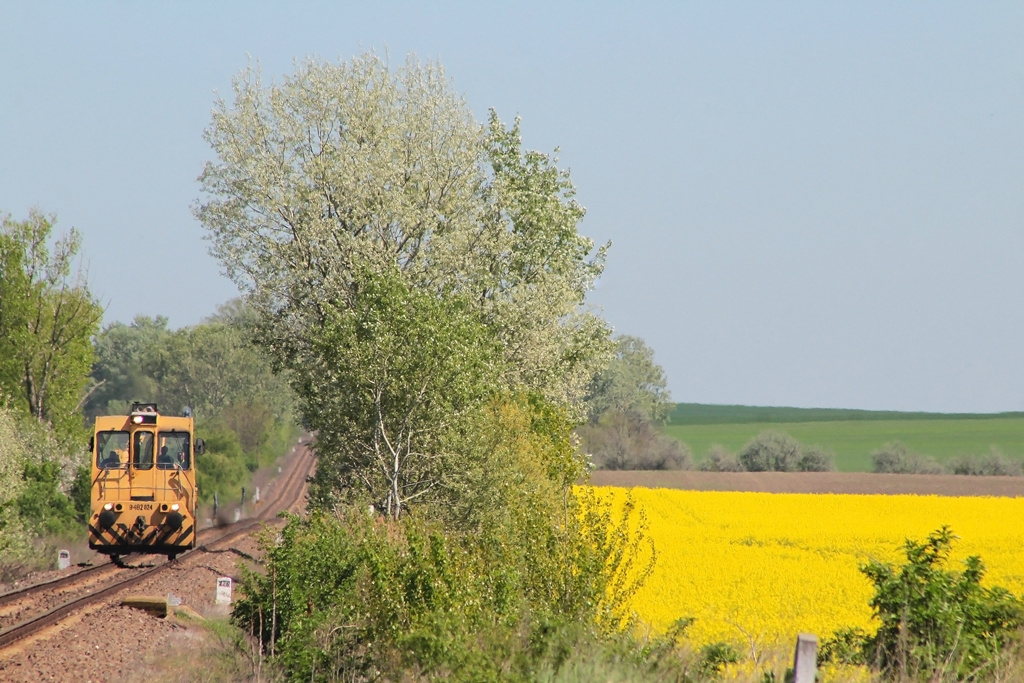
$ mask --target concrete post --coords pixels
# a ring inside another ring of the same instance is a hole
[[[816,635],[800,633],[798,637],[794,658],[793,670],[794,674],[794,683],[814,683],[816,676],[816,661],[818,642]]]

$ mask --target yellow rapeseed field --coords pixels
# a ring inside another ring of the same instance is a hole
[[[951,565],[959,569],[967,555],[980,555],[987,569],[986,584],[1003,586],[1017,594],[1024,593],[1024,498],[740,493],[601,487],[593,490],[621,504],[629,491],[645,512],[658,554],[656,570],[631,603],[639,617],[657,631],[663,631],[681,616],[697,618],[686,634],[696,646],[721,640],[758,649],[792,645],[799,631],[826,637],[839,627],[858,626],[873,630],[868,602],[873,592],[870,584],[857,568],[869,558],[901,563],[904,538],[922,540],[945,523],[962,539],[955,544]]]

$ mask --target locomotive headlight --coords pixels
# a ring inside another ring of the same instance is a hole
[[[179,505],[178,503],[175,503],[171,505],[171,510],[174,511],[178,511],[180,506]]]
[[[133,415],[131,419],[131,421],[135,424],[142,424],[143,420],[143,416],[141,415]]]
[[[113,506],[113,504],[108,502],[104,504],[103,509],[108,511],[112,510]]]

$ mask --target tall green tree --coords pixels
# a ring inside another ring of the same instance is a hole
[[[621,413],[635,413],[657,423],[665,422],[672,407],[671,399],[663,369],[654,361],[654,351],[640,338],[627,335],[620,335],[615,338],[616,345],[613,356],[607,366],[593,378],[588,390],[587,404],[590,421],[596,422],[606,411],[612,410]]]
[[[158,398],[169,410],[178,411],[189,405],[198,419],[207,420],[222,413],[227,408],[244,404],[260,404],[272,409],[276,418],[289,419],[292,404],[290,390],[285,379],[272,374],[269,359],[249,342],[242,330],[222,322],[204,322],[198,325],[180,329],[170,335],[155,349],[152,370],[158,389]]]
[[[367,498],[389,516],[397,519],[412,501],[435,502],[445,496],[448,480],[467,466],[458,440],[466,419],[492,394],[500,368],[496,363],[496,345],[479,319],[479,312],[463,299],[439,296],[413,288],[395,271],[362,273],[359,293],[345,306],[329,310],[325,325],[294,372],[307,422],[317,433],[317,445],[323,454],[315,477],[314,500],[327,506],[341,494]]]
[[[558,403],[578,405],[588,380],[609,352],[607,326],[580,306],[603,266],[605,253],[577,231],[584,210],[575,202],[572,182],[547,154],[522,151],[518,122],[508,130],[493,113],[487,127],[476,123],[466,103],[456,95],[440,66],[410,60],[394,73],[379,57],[369,53],[339,66],[310,60],[280,84],[264,87],[257,70],[249,69],[236,78],[234,103],[218,102],[206,136],[218,160],[207,165],[200,179],[206,195],[195,211],[208,231],[213,252],[258,314],[261,343],[286,365],[310,344],[333,306],[344,305],[360,287],[356,265],[381,271],[396,267],[409,284],[435,293],[463,296],[479,308],[483,321],[501,342],[504,385],[538,391]]]
[[[115,322],[108,324],[95,339],[95,361],[91,372],[95,388],[86,401],[85,408],[86,414],[91,416],[121,413],[133,401],[157,401],[158,387],[154,372],[154,364],[159,355],[158,350],[164,347],[174,332],[168,328],[168,319],[163,316],[151,317],[139,315],[131,323]]]
[[[253,68],[235,80],[233,105],[219,101],[206,136],[216,155],[200,177],[206,197],[195,209],[211,238],[212,250],[256,314],[255,337],[293,377],[306,421],[318,430],[318,501],[327,505],[329,492],[364,490],[391,515],[398,516],[409,501],[429,499],[438,490],[456,450],[455,439],[488,392],[533,393],[582,415],[582,393],[611,350],[606,323],[583,307],[586,294],[603,268],[605,251],[577,231],[583,212],[569,177],[547,154],[522,150],[519,122],[507,129],[493,112],[486,127],[477,123],[440,68],[411,59],[394,73],[379,57],[369,53],[340,66],[309,60],[281,83],[266,88]]]
[[[15,221],[9,216],[4,217],[0,229],[0,345],[0,388],[18,408],[42,422],[52,425],[62,437],[71,437],[82,430],[82,420],[79,411],[88,383],[93,357],[92,337],[98,330],[102,310],[89,291],[82,270],[74,271],[74,265],[81,243],[80,235],[74,229],[54,239],[55,216],[32,210],[25,221]]]

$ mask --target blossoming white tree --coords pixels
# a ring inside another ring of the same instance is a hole
[[[518,121],[507,129],[492,111],[488,125],[478,124],[439,66],[411,59],[394,73],[377,55],[367,54],[340,65],[308,60],[279,84],[264,86],[258,70],[250,67],[235,80],[233,103],[218,101],[206,136],[216,155],[200,178],[205,195],[195,212],[207,229],[214,254],[257,313],[256,335],[281,367],[290,368],[307,419],[319,429],[322,489],[334,490],[359,483],[395,516],[410,496],[421,496],[443,478],[444,465],[437,465],[452,420],[438,418],[440,407],[452,418],[490,391],[528,391],[580,412],[585,386],[610,353],[607,325],[583,307],[585,296],[602,270],[607,245],[598,249],[576,229],[584,213],[568,175],[546,154],[522,151]],[[453,325],[432,325],[422,316],[375,317],[366,309],[376,301],[388,316],[411,306],[452,318]],[[443,363],[393,364],[396,354],[420,358],[425,350],[450,357]],[[382,443],[398,449],[389,459],[363,457]],[[475,377],[480,386],[460,388],[454,377]],[[414,325],[402,335],[387,326]]]

